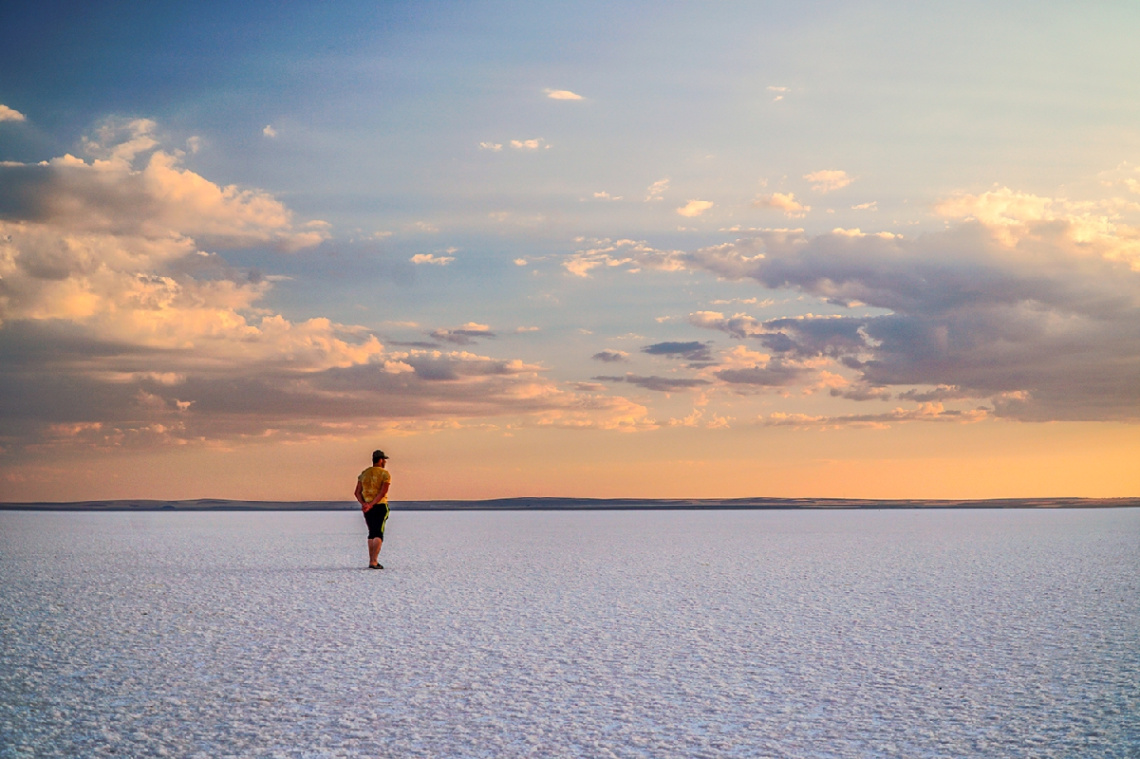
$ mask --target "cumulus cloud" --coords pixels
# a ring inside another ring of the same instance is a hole
[[[676,209],[677,214],[690,218],[699,216],[712,207],[714,203],[710,201],[702,200],[689,200],[685,205]]]
[[[559,90],[547,88],[543,90],[548,98],[558,100],[581,100],[585,98],[580,95],[568,90]]]
[[[627,361],[629,355],[626,351],[610,350],[604,350],[593,355],[592,359],[608,363]]]
[[[771,208],[783,211],[789,218],[799,218],[804,216],[811,210],[810,206],[803,205],[795,199],[794,193],[775,193],[758,198],[752,203],[755,208]]]
[[[434,339],[460,345],[468,345],[474,343],[477,338],[493,338],[497,336],[491,331],[489,325],[470,322],[460,327],[449,329],[438,329],[430,333]]]
[[[711,311],[700,311],[689,315],[688,322],[694,326],[703,328],[720,330],[738,338],[763,334],[764,330],[762,322],[744,313],[739,313],[727,318],[723,313]]]
[[[415,254],[409,259],[411,263],[418,265],[425,264],[445,266],[455,261],[454,256],[437,256],[428,252],[427,254]]]
[[[472,323],[433,334],[438,342],[407,348],[384,344],[370,329],[319,317],[289,319],[265,307],[265,298],[278,278],[230,264],[216,251],[247,246],[295,249],[328,238],[327,224],[298,222],[284,204],[261,190],[219,186],[180,165],[180,153],[163,149],[152,121],[109,121],[83,142],[88,159],[66,156],[39,164],[0,164],[0,419],[0,450],[11,456],[55,446],[117,447],[191,444],[271,436],[305,439],[377,429],[377,425],[415,425],[509,415],[531,424],[637,429],[650,425],[644,408],[629,401],[559,388],[537,364],[439,347],[494,336],[488,326]]]
[[[667,251],[655,249],[643,241],[627,239],[613,240],[606,238],[581,241],[591,243],[589,247],[577,251],[562,262],[563,267],[571,274],[581,277],[589,277],[592,270],[603,267],[608,268],[626,267],[635,272],[643,267],[671,271],[676,271],[685,268],[681,251]]]
[[[478,143],[481,150],[485,150],[493,152],[501,152],[504,146],[500,143],[497,143],[486,141]]]
[[[853,182],[853,178],[848,176],[845,171],[839,170],[821,170],[804,175],[804,179],[808,180],[811,184],[814,191],[821,193],[828,193],[842,188],[847,186]]]
[[[269,194],[256,190],[217,185],[182,167],[178,154],[157,149],[153,121],[139,120],[107,125],[95,137],[84,142],[86,151],[95,157],[91,163],[70,155],[37,164],[0,164],[0,219],[25,221],[66,228],[75,233],[124,235],[152,240],[169,240],[175,237],[191,238],[212,247],[244,247],[269,244],[289,251],[315,245],[328,237],[323,224],[296,226],[292,212]]]
[[[543,148],[548,148],[551,146],[545,142],[545,138],[534,138],[522,140],[514,139],[510,140],[509,144],[513,149],[527,151],[534,151]]]
[[[690,254],[687,263],[733,279],[751,278],[769,289],[793,288],[840,305],[864,304],[889,312],[880,316],[810,317],[758,321],[744,314],[725,318],[714,312],[699,312],[690,322],[758,342],[779,358],[825,357],[857,374],[868,386],[902,388],[904,397],[923,398],[922,388],[953,387],[958,397],[989,400],[998,415],[1023,419],[1140,420],[1140,276],[1134,266],[1135,230],[1119,226],[1092,233],[1086,214],[1063,219],[1048,202],[1002,197],[995,199],[963,198],[942,210],[986,216],[993,223],[963,222],[945,232],[909,240],[875,235],[771,233]],[[739,373],[720,377],[728,381],[765,376]]]
[[[563,391],[541,376],[541,367],[516,360],[506,360],[459,351],[410,350],[390,352],[373,361],[346,365],[317,372],[280,371],[232,372],[220,377],[192,371],[183,385],[163,393],[154,385],[155,395],[193,400],[189,411],[183,412],[171,404],[148,401],[153,419],[167,425],[167,435],[187,441],[202,433],[214,437],[255,434],[314,437],[347,428],[355,433],[402,421],[442,421],[454,426],[466,418],[509,415],[533,418],[531,424],[551,424],[553,416],[574,418],[574,426],[616,427],[644,416],[621,398],[601,398]],[[141,415],[137,394],[127,397],[130,384],[90,383],[95,399],[112,404],[98,411],[115,419],[101,422],[100,437],[106,442],[108,429],[128,430]],[[76,386],[68,382],[59,395]],[[74,414],[85,413],[81,407],[69,410]]]
[[[663,426],[672,427],[703,427],[709,429],[724,429],[730,426],[732,419],[712,412],[706,419],[706,410],[698,407],[693,409],[687,416],[680,418],[671,418],[665,422]]]
[[[790,87],[773,85],[767,87],[767,91],[773,94],[773,102],[777,102],[783,100],[786,95],[791,91]]]
[[[262,131],[263,136],[271,138],[276,138],[277,134],[276,130],[270,125],[266,125]]]
[[[4,104],[0,104],[0,122],[9,121],[25,121],[26,117],[18,111]]]
[[[841,397],[883,400],[889,391],[902,401],[956,403],[937,418],[965,420],[969,402],[995,416],[1024,420],[1140,420],[1140,230],[1121,216],[1135,211],[1121,199],[1088,202],[1036,196],[1000,188],[987,193],[950,197],[935,207],[950,223],[945,231],[914,237],[840,229],[813,237],[798,229],[763,229],[735,241],[687,252],[658,250],[645,243],[605,243],[570,255],[563,265],[582,276],[603,266],[632,270],[705,271],[728,280],[752,280],[767,290],[793,290],[849,311],[845,314],[760,320],[746,313],[696,312],[688,317],[691,325],[720,331],[763,348],[769,358],[718,366],[706,375],[739,386],[824,388],[822,371],[850,377],[850,386],[839,387]]]

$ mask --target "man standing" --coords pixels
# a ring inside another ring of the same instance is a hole
[[[384,569],[378,560],[383,541],[385,524],[389,514],[387,498],[391,477],[385,467],[387,456],[382,450],[375,450],[372,455],[373,466],[366,469],[359,475],[355,491],[356,500],[360,503],[369,530],[368,537],[369,569]]]

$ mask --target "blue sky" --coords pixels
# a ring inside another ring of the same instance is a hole
[[[694,470],[681,495],[941,496],[1135,494],[1140,410],[1140,87],[1134,4],[980,3],[576,3],[98,4],[10,3],[0,14],[6,28],[21,30],[0,53],[0,277],[2,498],[193,496],[339,497],[339,470],[378,444],[404,454],[405,497],[679,494],[659,473]],[[248,482],[249,470],[275,467],[273,485]]]

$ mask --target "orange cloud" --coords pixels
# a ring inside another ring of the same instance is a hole
[[[26,117],[21,113],[4,104],[0,104],[0,122],[9,121],[25,121]]]
[[[817,192],[824,193],[835,191],[851,184],[854,180],[841,170],[821,170],[804,175],[804,179],[808,180],[812,185],[812,189]]]
[[[179,444],[268,435],[293,440],[342,434],[343,424],[379,419],[413,423],[503,417],[522,418],[522,423],[631,428],[644,426],[645,410],[620,398],[597,397],[561,388],[535,363],[463,352],[386,347],[370,329],[318,317],[293,321],[262,306],[273,280],[233,267],[217,254],[200,249],[199,238],[230,246],[271,244],[287,250],[326,238],[324,224],[297,225],[287,206],[263,191],[220,186],[181,166],[179,153],[162,151],[149,120],[108,123],[85,143],[94,160],[65,156],[42,165],[1,164],[0,227],[0,326],[7,344],[0,385],[52,412],[51,419],[30,417],[23,444],[113,446]],[[440,341],[455,343],[494,336],[487,325],[470,322],[456,329],[437,331]],[[420,253],[418,263],[443,263],[451,257]]]
[[[575,101],[585,99],[580,95],[568,90],[557,90],[548,88],[543,91],[548,98],[558,100],[570,100]]]
[[[803,205],[795,199],[794,193],[775,193],[759,198],[752,205],[757,208],[773,208],[783,211],[786,216],[793,218],[803,217],[811,210],[810,206]]]
[[[676,209],[676,213],[689,218],[693,218],[701,215],[706,211],[714,206],[713,201],[699,200],[689,200],[685,205]]]

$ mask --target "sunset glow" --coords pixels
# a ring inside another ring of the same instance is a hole
[[[25,3],[0,15],[19,34],[0,55],[0,501],[142,498],[347,499],[373,447],[392,455],[393,500],[516,496],[977,498],[1140,495],[1140,233],[1139,12],[1127,5],[955,4],[953,12],[906,3],[638,3],[429,3],[155,8],[123,18]]]

